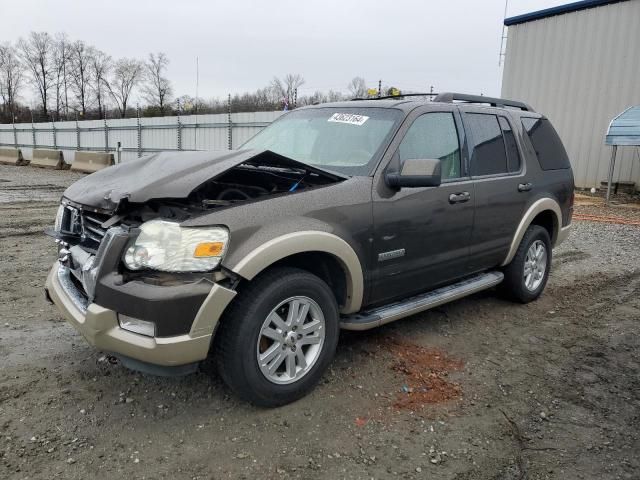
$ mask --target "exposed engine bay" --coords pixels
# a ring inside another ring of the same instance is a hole
[[[279,196],[290,195],[340,182],[349,177],[302,163],[267,150],[258,152],[246,150],[229,152],[185,152],[178,155],[167,152],[158,153],[138,161],[123,163],[88,176],[71,185],[64,193],[56,231],[49,233],[66,245],[77,245],[91,253],[96,253],[110,227],[135,228],[153,219],[179,223],[209,213],[213,210],[228,208],[241,203],[256,202]]]
[[[246,163],[237,166],[217,177],[200,185],[186,199],[172,199],[168,198],[152,200],[141,206],[129,204],[125,211],[117,212],[128,220],[142,222],[157,218],[174,219],[181,221],[212,209],[229,207],[239,203],[257,201],[279,195],[285,195],[337,182],[336,179],[321,174],[300,169],[273,167],[261,165],[257,166]]]

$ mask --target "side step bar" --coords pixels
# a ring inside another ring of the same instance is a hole
[[[503,272],[493,271],[475,275],[453,284],[374,309],[341,317],[341,328],[348,330],[368,330],[394,321],[435,307],[464,297],[497,285],[504,279]]]

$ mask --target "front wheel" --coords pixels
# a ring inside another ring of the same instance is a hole
[[[302,397],[315,386],[333,358],[339,337],[339,318],[337,305],[333,293],[324,281],[308,272],[293,268],[278,268],[263,274],[250,283],[233,301],[216,336],[216,349],[219,373],[227,385],[242,398],[256,405],[272,407],[292,402]]]
[[[546,285],[550,271],[552,254],[550,237],[546,229],[538,225],[530,225],[526,232],[511,263],[505,267],[504,272],[505,277],[502,283],[502,290],[513,299],[525,303],[531,302],[540,296]]]

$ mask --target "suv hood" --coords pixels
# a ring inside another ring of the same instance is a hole
[[[196,188],[206,182],[241,164],[248,164],[253,166],[305,170],[336,180],[348,178],[340,174],[320,169],[277,154],[268,150],[234,150],[217,152],[160,152],[135,160],[125,162],[99,171],[77,181],[64,192],[63,196],[70,201],[98,209],[112,212],[116,210],[123,200],[132,203],[143,203],[153,199],[168,198],[186,198]]]

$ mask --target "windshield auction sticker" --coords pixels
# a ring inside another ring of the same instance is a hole
[[[343,123],[360,126],[364,124],[369,118],[368,116],[359,115],[355,114],[339,113],[334,113],[328,120],[328,122],[332,122]]]

